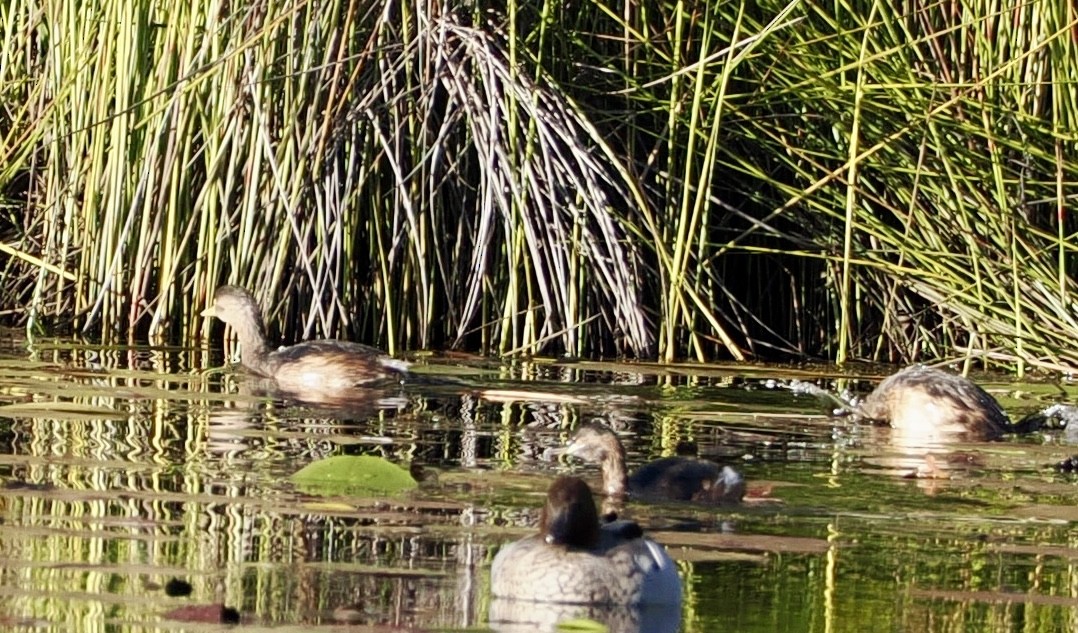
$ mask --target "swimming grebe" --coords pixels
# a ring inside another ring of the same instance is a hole
[[[736,505],[745,495],[746,486],[744,478],[730,466],[720,466],[711,461],[680,455],[661,458],[644,465],[628,476],[625,464],[625,450],[620,440],[610,428],[600,422],[588,422],[579,428],[564,452],[588,462],[599,464],[602,470],[604,494],[615,497],[629,495],[640,500],[674,500]]]
[[[240,362],[244,367],[258,375],[274,379],[281,390],[300,396],[345,396],[358,385],[401,376],[408,372],[409,363],[392,358],[375,348],[356,343],[337,340],[320,340],[305,342],[273,351],[268,351],[261,313],[252,295],[243,288],[227,285],[216,288],[212,305],[202,312],[202,316],[218,318],[236,331],[242,349]]]
[[[1010,426],[1009,418],[994,398],[966,377],[930,367],[916,365],[904,369],[886,378],[868,395],[860,406],[862,417],[888,423],[902,435],[922,438],[927,441],[955,439],[972,440],[993,440],[1003,435]]]

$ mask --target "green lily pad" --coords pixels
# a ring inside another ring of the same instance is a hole
[[[393,495],[417,488],[417,483],[407,470],[382,458],[373,456],[335,456],[311,463],[292,475],[291,480],[302,490],[311,494],[328,495],[362,495],[366,494]]]

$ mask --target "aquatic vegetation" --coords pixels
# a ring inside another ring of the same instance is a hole
[[[2,309],[31,332],[68,325],[107,339],[189,341],[209,331],[196,313],[214,287],[231,281],[271,298],[286,340],[324,335],[365,341],[386,349],[458,347],[503,354],[549,352],[610,357],[622,353],[663,359],[783,355],[898,360],[959,356],[1012,367],[1074,368],[1075,223],[1066,210],[1078,169],[1074,161],[1078,103],[1066,87],[1078,73],[1071,7],[1066,3],[994,4],[975,0],[945,12],[936,3],[788,2],[661,3],[626,7],[593,0],[565,12],[559,3],[249,2],[229,5],[103,2],[39,4],[18,0],[0,6],[0,166]]]
[[[312,462],[293,474],[290,479],[302,489],[315,494],[398,494],[415,488],[417,484],[408,471],[380,457],[365,455],[354,456],[346,455],[339,455]]]
[[[851,419],[822,416],[818,400],[765,385],[807,375],[807,368],[695,366],[693,375],[669,376],[685,388],[671,390],[656,383],[671,367],[639,363],[546,365],[543,381],[527,381],[540,372],[517,361],[475,376],[533,391],[533,399],[495,402],[421,383],[405,386],[407,397],[397,409],[316,410],[243,391],[244,374],[202,370],[197,350],[140,347],[104,348],[41,340],[27,360],[23,349],[0,349],[0,512],[5,568],[0,587],[11,599],[0,619],[8,628],[77,623],[77,629],[180,627],[179,621],[215,623],[227,620],[284,631],[324,629],[330,620],[381,630],[390,622],[421,630],[467,630],[508,620],[587,618],[624,630],[658,631],[893,630],[953,631],[956,621],[991,632],[1012,632],[1017,620],[1031,633],[1070,630],[1076,607],[1073,526],[1078,517],[1073,476],[1050,468],[1075,450],[1057,428],[1031,444],[1010,439],[974,448],[977,460],[945,480],[907,480],[878,467],[895,452],[863,435],[850,442]],[[492,596],[491,573],[496,550],[536,530],[543,497],[560,465],[536,457],[567,439],[568,429],[598,409],[616,410],[629,454],[644,462],[691,438],[705,456],[734,450],[751,481],[773,484],[784,503],[717,508],[678,504],[629,504],[626,514],[669,552],[682,582],[684,608],[665,613],[599,608],[560,610],[555,604],[509,611]],[[309,496],[290,477],[310,464],[353,480],[365,470],[388,470],[407,492],[335,488],[331,498]],[[1032,407],[1059,398],[1059,388],[1023,383],[1019,406]],[[421,465],[439,473],[415,485],[402,464]],[[544,396],[555,382],[571,399]],[[459,369],[460,358],[430,360]]]

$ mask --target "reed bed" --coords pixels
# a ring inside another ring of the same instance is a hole
[[[26,53],[25,64],[36,64],[40,106],[25,113],[9,130],[4,165],[15,164],[17,147],[36,147],[7,183],[32,170],[25,197],[29,223],[6,245],[14,284],[5,290],[7,305],[25,304],[31,325],[44,315],[75,315],[77,327],[126,337],[191,338],[206,326],[196,316],[215,285],[228,281],[252,288],[274,309],[270,319],[301,336],[342,331],[389,346],[467,345],[495,351],[535,350],[554,341],[569,353],[584,353],[588,334],[618,324],[628,350],[644,356],[652,346],[652,326],[638,295],[640,256],[611,209],[635,204],[634,193],[583,114],[556,86],[521,73],[500,28],[481,29],[436,3],[412,6],[363,2],[253,2],[243,6],[175,6],[145,2],[111,6],[14,3],[3,18],[19,27],[5,54]],[[33,45],[45,31],[51,36],[48,55],[37,55]],[[8,105],[33,97],[26,86]]]
[[[785,226],[801,256],[819,259],[824,293],[805,296],[808,313],[829,315],[817,346],[839,361],[852,357],[897,360],[961,356],[1022,371],[1027,364],[1060,370],[1075,366],[1074,257],[1076,222],[1066,211],[1075,198],[1078,167],[1073,161],[1078,115],[1074,86],[1078,62],[1078,13],[1054,3],[913,3],[869,4],[845,3],[803,12],[799,26],[759,44],[734,108],[727,108],[727,131],[734,142],[720,161],[747,186],[734,189],[764,204],[763,227]],[[751,226],[717,248],[716,255],[750,245]]]
[[[0,8],[0,190],[6,214],[0,224],[4,313],[34,329],[66,323],[105,339],[191,340],[207,333],[198,314],[215,286],[229,281],[253,288],[286,338],[331,334],[401,348],[461,347],[486,352],[677,358],[817,357],[900,361],[959,357],[1017,369],[1074,367],[1074,223],[1066,208],[1074,199],[1078,15],[1064,2],[806,2],[608,4],[419,2],[296,0],[176,5],[154,1],[69,3],[16,0]]]

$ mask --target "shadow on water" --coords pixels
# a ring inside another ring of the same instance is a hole
[[[1051,466],[1078,450],[1049,435],[929,450],[946,475],[931,479],[907,478],[926,454],[889,443],[886,431],[829,415],[829,403],[779,387],[787,379],[809,380],[830,390],[868,391],[872,381],[856,381],[826,368],[527,363],[506,365],[462,357],[423,359],[422,373],[459,379],[471,386],[424,384],[385,387],[345,406],[312,406],[273,400],[257,382],[237,372],[202,369],[221,365],[201,351],[169,349],[101,349],[56,343],[27,354],[12,346],[0,355],[0,628],[149,631],[201,630],[234,607],[244,629],[303,630],[486,629],[504,606],[490,603],[489,564],[498,546],[533,531],[545,488],[555,474],[576,472],[597,483],[595,468],[546,458],[581,422],[599,417],[621,433],[631,466],[673,451],[688,441],[706,458],[733,464],[749,479],[750,497],[738,508],[631,504],[627,508],[676,559],[685,585],[684,605],[671,624],[622,613],[605,620],[612,630],[753,631],[1058,631],[1078,628],[1074,479]],[[399,496],[307,496],[288,477],[316,459],[339,455],[377,455],[429,475],[415,491]],[[1073,388],[996,382],[987,385],[1014,416],[1059,398],[1075,402]],[[175,595],[176,578],[190,584],[190,595]]]

